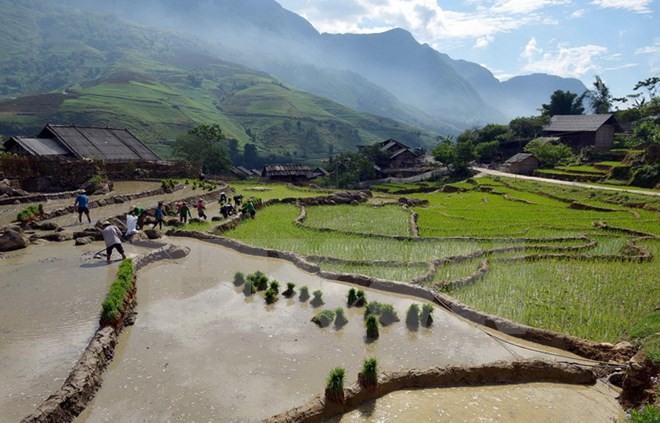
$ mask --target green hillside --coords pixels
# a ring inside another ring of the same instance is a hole
[[[264,153],[291,156],[301,159],[326,157],[330,148],[335,152],[354,150],[356,145],[373,143],[391,137],[414,146],[432,146],[436,135],[391,120],[357,112],[326,99],[295,90],[269,75],[221,60],[212,47],[192,38],[172,33],[145,29],[110,17],[67,11],[42,0],[15,1],[0,0],[0,44],[3,50],[0,63],[0,135],[33,135],[47,123],[126,127],[166,156],[170,144],[177,136],[195,125],[217,123],[228,136],[238,139],[240,146],[252,141]]]

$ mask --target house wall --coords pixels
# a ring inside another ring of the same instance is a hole
[[[526,175],[531,175],[538,167],[538,161],[534,159],[528,159],[521,162],[510,163],[508,166],[508,170],[510,173]]]
[[[595,141],[594,145],[596,150],[603,151],[610,150],[613,144],[615,129],[613,125],[602,125],[596,133],[595,137]]]

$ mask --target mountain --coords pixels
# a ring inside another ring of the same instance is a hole
[[[357,145],[371,143],[392,137],[414,146],[429,147],[435,141],[436,134],[383,117],[358,112],[325,98],[298,90],[271,75],[223,60],[217,47],[189,36],[128,23],[113,15],[101,15],[62,7],[46,0],[0,0],[0,101],[0,133],[6,136],[35,134],[46,123],[127,127],[166,156],[172,139],[198,124],[218,123],[227,135],[237,139],[240,145],[255,143],[262,154],[303,159],[320,159],[328,156],[328,152],[353,151]]]
[[[320,34],[303,18],[283,8],[273,0],[204,0],[142,0],[138,2],[123,0],[108,2],[97,0],[58,0],[79,7],[115,13],[137,22],[191,33],[205,40],[224,45],[224,58],[269,73],[301,89],[328,97],[346,106],[413,124],[419,124],[444,134],[489,122],[507,122],[513,117],[536,114],[542,103],[549,101],[550,95],[558,89],[581,93],[585,88],[578,80],[549,76],[546,80],[537,75],[516,77],[529,81],[523,84],[498,81],[488,70],[477,64],[454,59],[418,42],[405,30],[397,29],[378,34]]]

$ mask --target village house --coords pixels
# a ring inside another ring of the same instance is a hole
[[[293,183],[300,182],[306,182],[313,176],[313,172],[309,166],[300,164],[269,164],[264,166],[261,176],[272,181],[287,182]]]
[[[106,162],[136,162],[141,161],[156,162],[162,160],[157,154],[126,129],[91,127],[83,127],[72,125],[57,125],[47,124],[36,137],[13,136],[4,142],[4,150],[18,155],[25,155],[41,157],[61,158],[67,160],[97,159]]]
[[[556,115],[552,117],[550,123],[543,128],[543,136],[559,137],[563,142],[571,147],[576,153],[586,147],[592,147],[599,151],[607,151],[612,148],[615,133],[623,132],[621,125],[617,122],[613,114],[599,114],[595,115]]]
[[[504,162],[503,166],[503,170],[509,173],[525,175],[529,175],[533,174],[535,170],[539,167],[539,162],[537,158],[532,154],[528,153],[518,153],[510,158]]]
[[[402,143],[393,139],[388,139],[380,143],[380,150],[389,154],[387,169],[394,169],[413,168],[422,165],[422,162],[418,154],[414,150]]]

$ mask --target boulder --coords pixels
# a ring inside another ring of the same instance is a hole
[[[154,229],[146,229],[143,231],[146,236],[151,240],[155,239],[159,239],[163,237],[162,233],[158,230]]]
[[[72,232],[62,231],[64,232],[57,232],[40,236],[41,239],[44,239],[49,241],[60,242],[71,240],[74,238]]]
[[[80,237],[75,239],[75,244],[76,246],[81,245],[85,245],[89,244],[93,241],[91,237]]]
[[[4,252],[16,250],[26,248],[29,244],[29,239],[24,236],[22,232],[11,228],[6,228],[4,232],[0,233],[0,252]]]

